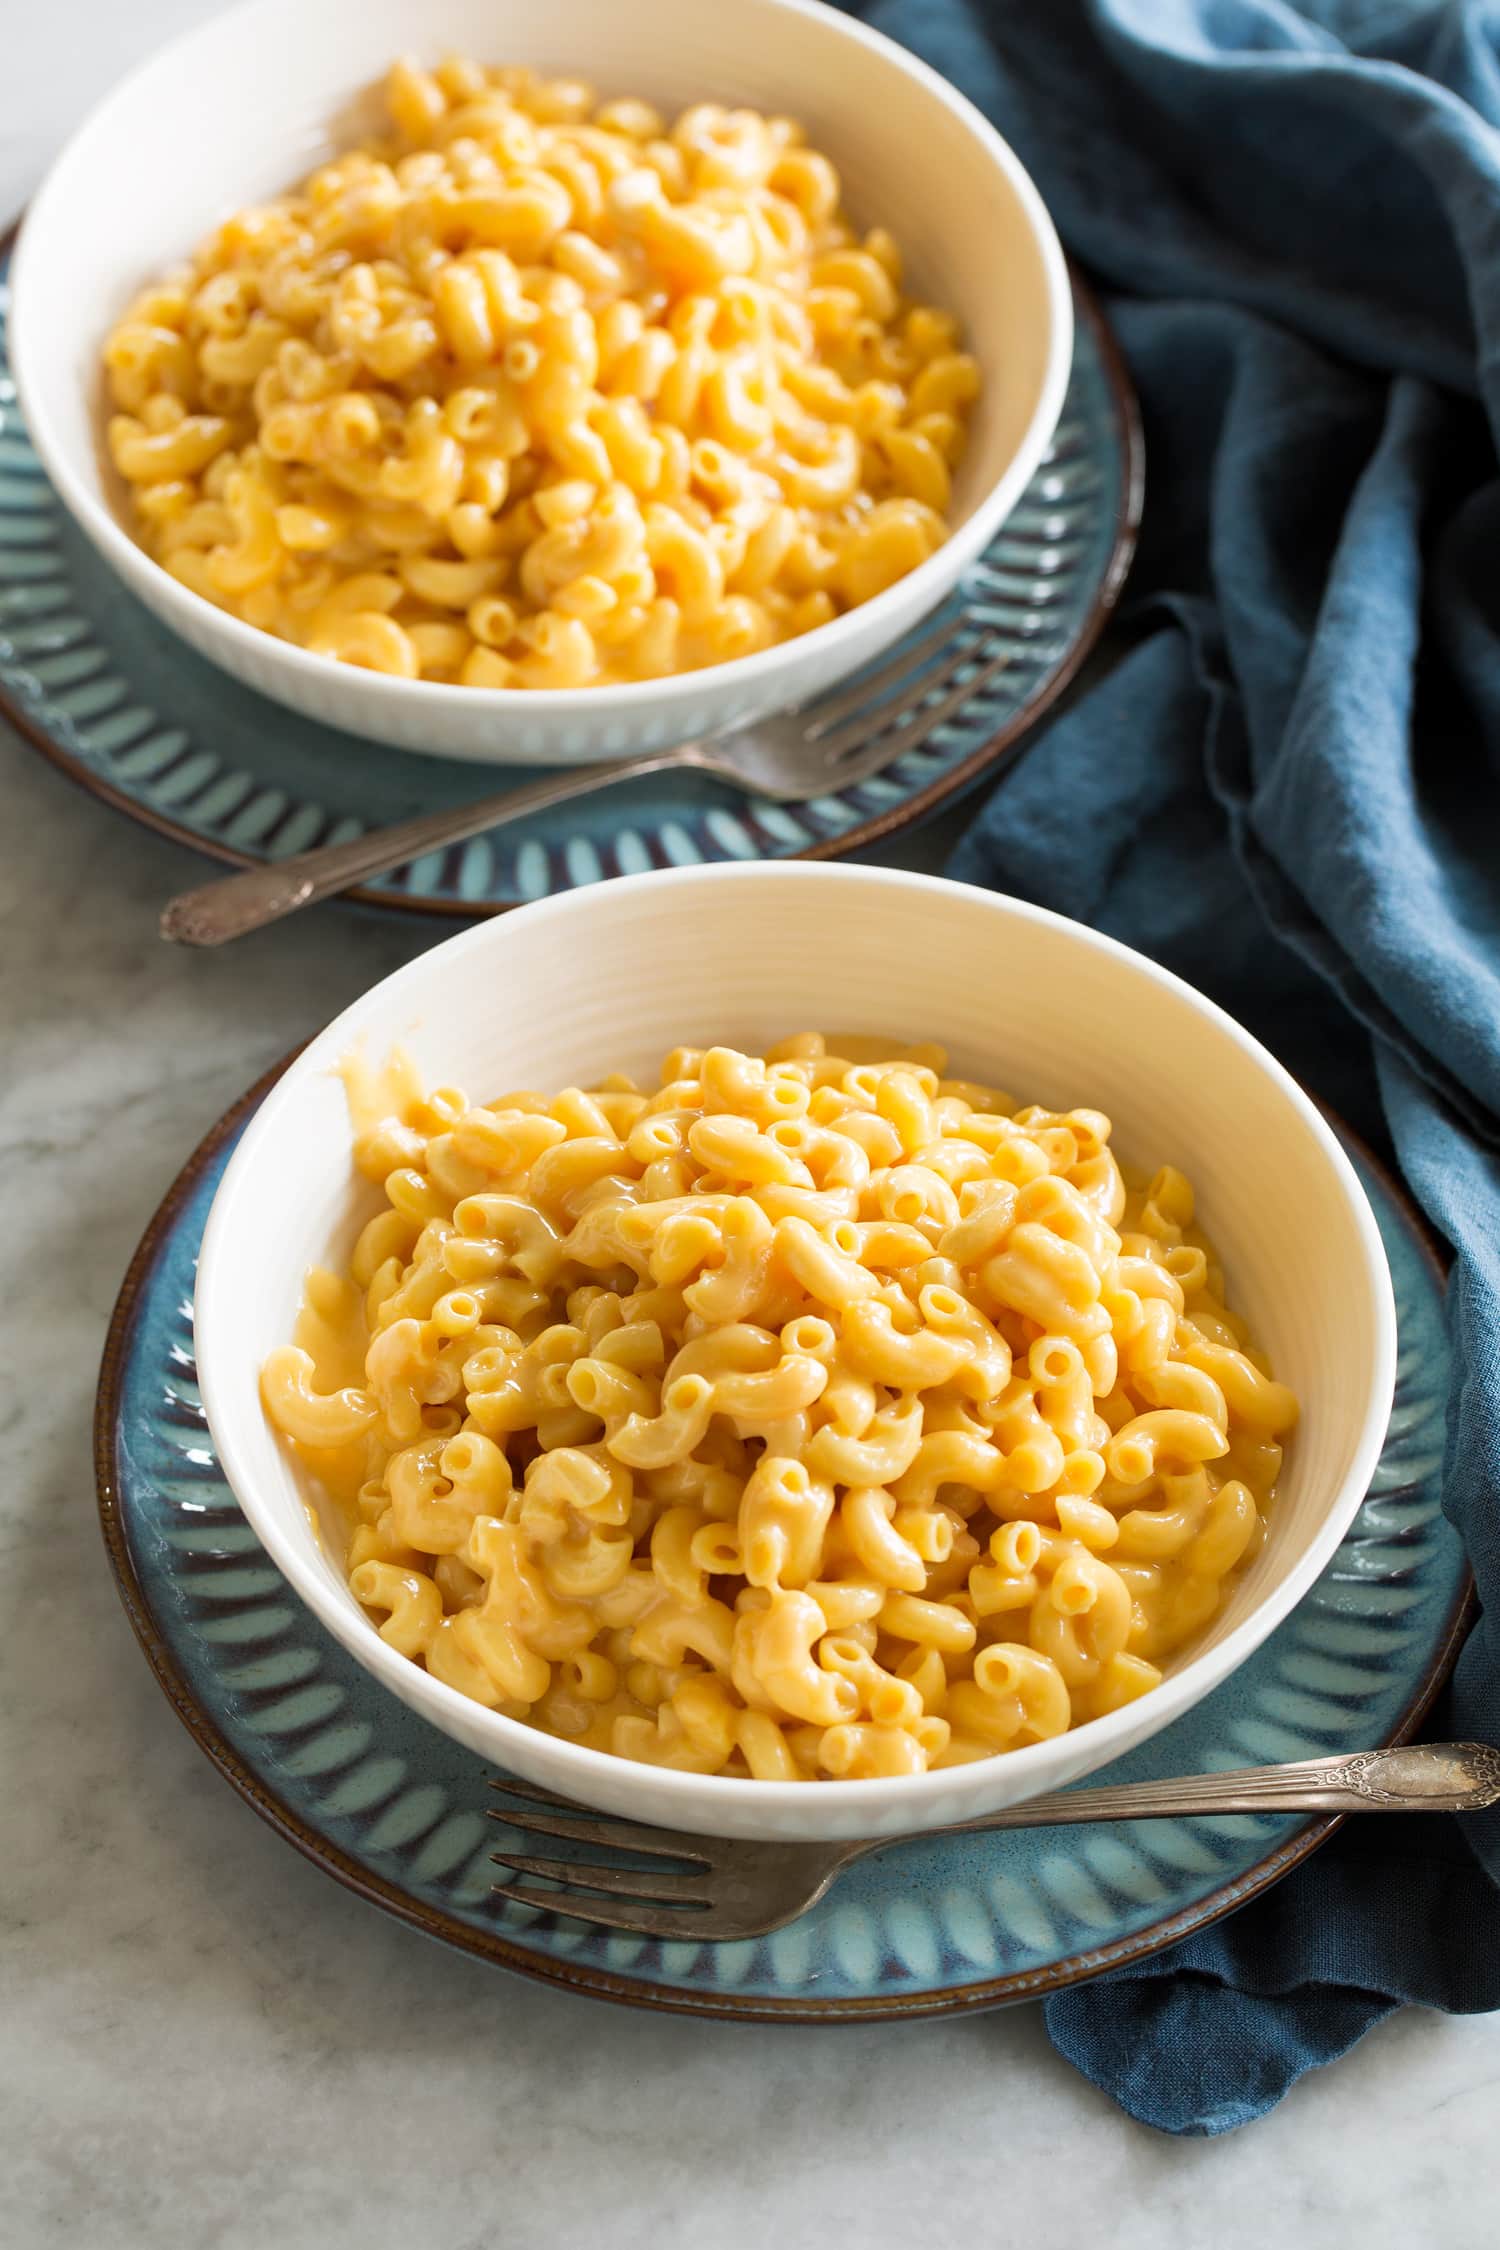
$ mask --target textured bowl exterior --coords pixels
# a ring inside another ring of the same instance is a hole
[[[1314,1583],[1359,1507],[1380,1454],[1394,1384],[1395,1324],[1389,1269],[1367,1198],[1329,1127],[1277,1063],[1218,1009],[1152,963],[1076,924],[990,893],[890,871],[793,863],[650,875],[562,895],[452,939],[378,985],[313,1042],[269,1095],[230,1163],[208,1219],[197,1281],[195,1328],[202,1398],[220,1465],[266,1551],[332,1634],[403,1701],[475,1752],[565,1795],[670,1826],[764,1839],[906,1833],[964,1819],[1067,1783],[1159,1732],[1241,1664]],[[1145,1699],[1058,1739],[973,1765],[911,1778],[818,1785],[756,1783],[643,1768],[565,1743],[481,1709],[390,1650],[356,1605],[308,1509],[315,1504],[260,1409],[258,1366],[290,1332],[306,1266],[346,1253],[361,1212],[337,1060],[355,1046],[376,1058],[400,1043],[430,1081],[457,1082],[481,1099],[503,1084],[559,1085],[617,1068],[648,1072],[675,1043],[759,1043],[807,1026],[944,1041],[958,1069],[1060,1107],[1082,1101],[1111,1113],[1127,1160],[1179,1162],[1196,1184],[1204,1224],[1222,1253],[1237,1306],[1305,1408],[1263,1552],[1241,1578],[1200,1648]]]
[[[173,42],[99,105],[58,158],[29,211],[15,259],[13,359],[26,420],[48,474],[73,517],[134,593],[205,657],[267,696],[328,725],[408,750],[496,764],[588,762],[714,732],[811,697],[880,654],[938,604],[992,539],[1023,491],[1060,416],[1072,354],[1072,301],[1060,246],[1038,194],[1015,155],[963,96],[892,42],[813,0],[736,0],[733,7],[703,8],[697,0],[552,0],[544,11],[484,0],[251,0]],[[953,536],[924,565],[867,604],[805,637],[719,667],[672,679],[567,692],[471,690],[396,680],[317,658],[219,611],[172,580],[129,537],[101,445],[99,355],[106,331],[138,286],[236,206],[276,191],[359,132],[370,85],[395,53],[451,48],[588,75],[602,85],[652,96],[669,108],[715,94],[798,115],[841,165],[852,210],[893,217],[917,284],[962,317],[988,377],[955,488]]]

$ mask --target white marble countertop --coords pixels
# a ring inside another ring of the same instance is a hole
[[[1035,2007],[964,2020],[838,2029],[730,2026],[627,2012],[506,1977],[435,1947],[351,1897],[280,1842],[221,1782],[171,1714],[137,1653],[97,1536],[88,1426],[101,1339],[123,1268],[159,1197],[202,1132],[265,1065],[431,938],[427,929],[324,910],[219,957],[172,952],[155,939],[157,906],[202,866],[73,790],[0,725],[0,1026],[0,1231],[12,1279],[0,1298],[0,1412],[8,1472],[0,1489],[0,1760],[5,1842],[0,1858],[0,2239],[15,2250],[409,2250],[657,2248],[663,2244],[994,2244],[1049,2235],[1137,2250],[1169,2243],[1292,2250],[1357,2239],[1365,2250],[1486,2250],[1495,2240],[1500,2017],[1458,2023],[1408,2011],[1298,2089],[1273,2116],[1222,2143],[1176,2143],[1134,2126],[1052,2054]],[[162,37],[205,12],[201,0],[50,0],[8,12],[0,87],[0,217],[19,207],[56,143],[97,92]]]

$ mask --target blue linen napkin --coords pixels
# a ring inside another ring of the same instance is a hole
[[[1456,1369],[1449,1411],[1444,1505],[1465,1541],[1485,1608],[1429,1732],[1500,1741],[1500,369],[1500,13],[1478,0],[1045,0],[878,0],[855,11],[938,67],[986,111],[1034,174],[1067,246],[1099,280],[1141,393],[1149,459],[1146,515],[1121,661],[1050,726],[977,816],[949,871],[1063,911],[1149,953],[1219,1000],[1394,1160],[1455,1258],[1449,1305]],[[1173,2133],[1218,2134],[1265,2112],[1306,2069],[1330,2061],[1402,2002],[1467,2012],[1500,2007],[1500,1809],[1464,1821],[1359,1820],[1259,1902],[1157,1959],[1051,1998],[1046,2019],[1058,2049],[1135,2117]]]

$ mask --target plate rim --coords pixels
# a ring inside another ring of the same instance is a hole
[[[961,762],[897,804],[868,815],[854,827],[783,856],[789,859],[827,860],[867,849],[914,825],[969,788],[991,770],[1011,766],[1083,666],[1116,609],[1136,553],[1144,502],[1145,442],[1139,399],[1119,344],[1094,290],[1072,258],[1066,261],[1076,309],[1092,335],[1105,375],[1120,461],[1114,504],[1114,533],[1107,565],[1080,630],[1025,704]],[[166,813],[129,795],[55,740],[10,691],[0,682],[0,716],[22,740],[79,789],[144,828],[218,865],[243,869],[271,864],[264,857],[199,833]],[[513,911],[523,900],[480,900],[415,895],[363,883],[339,894],[338,902],[451,922],[470,922]],[[0,234],[0,261],[12,254],[25,216],[24,209]]]
[[[123,1378],[141,1298],[185,1206],[209,1164],[302,1050],[300,1044],[273,1064],[210,1126],[171,1181],[131,1257],[111,1315],[102,1356],[92,1424],[96,1496],[104,1545],[121,1604],[165,1699],[196,1744],[240,1797],[281,1837],[348,1890],[425,1935],[498,1967],[587,1996],[668,2014],[729,2020],[809,2024],[852,2023],[969,2014],[1045,1995],[1155,1955],[1258,1897],[1324,1844],[1343,1823],[1344,1815],[1314,1816],[1255,1866],[1197,1901],[1126,1937],[1026,1970],[942,1990],[809,2001],[718,1990],[701,1993],[661,1986],[615,1971],[535,1953],[497,1930],[480,1930],[406,1893],[321,1835],[267,1790],[227,1737],[216,1716],[198,1701],[157,1624],[126,1540],[116,1464]],[[1466,1562],[1450,1614],[1408,1704],[1382,1747],[1411,1740],[1446,1681],[1478,1610],[1473,1578]],[[1319,1103],[1326,1116],[1391,1195],[1440,1285],[1446,1288],[1448,1257],[1406,1187],[1333,1109]]]

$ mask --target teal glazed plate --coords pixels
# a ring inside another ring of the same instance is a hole
[[[999,770],[1078,669],[1116,603],[1135,544],[1144,461],[1136,405],[1122,362],[1091,296],[1075,283],[1078,346],[1059,430],[1025,495],[949,607],[955,622],[983,628],[983,656],[1007,653],[1005,670],[923,746],[866,782],[801,806],[770,805],[701,776],[656,776],[582,799],[424,857],[351,896],[367,904],[469,918],[613,875],[716,860],[839,856],[882,839]],[[0,241],[0,710],[26,739],[85,789],[149,827],[221,861],[243,866],[344,840],[536,774],[413,755],[322,726],[257,695],[192,652],[125,590],[52,494],[21,421],[5,349],[7,245]]]
[[[173,1708],[222,1773],[276,1830],[352,1890],[421,1930],[491,1962],[598,1997],[689,2014],[814,2022],[914,2016],[982,2008],[1055,1989],[1156,1952],[1262,1891],[1315,1849],[1338,1822],[1289,1816],[1194,1818],[909,1841],[857,1863],[811,1913],[765,1939],[717,1945],[627,1937],[492,1897],[492,1849],[526,1841],[489,1820],[491,1768],[395,1700],[322,1629],[269,1563],[219,1473],[195,1382],[192,1305],[196,1257],[209,1205],[236,1142],[279,1070],[253,1088],[199,1146],[152,1222],[124,1282],[106,1346],[95,1425],[98,1491],[105,1541],[131,1623]],[[1446,1676],[1468,1623],[1469,1574],[1438,1497],[1448,1370],[1441,1269],[1413,1211],[1364,1150],[1349,1142],[1392,1263],[1399,1322],[1399,1380],[1386,1448],[1362,1511],[1323,1579],[1254,1656],[1187,1716],[1092,1780],[1122,1781],[1353,1752],[1409,1737]]]

